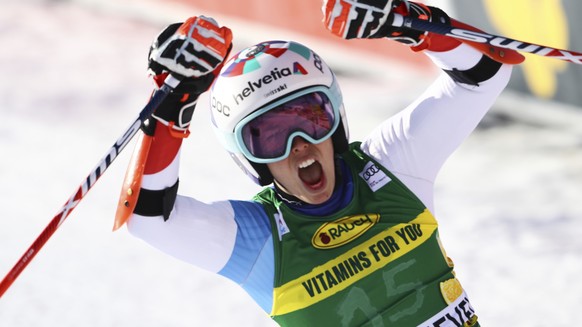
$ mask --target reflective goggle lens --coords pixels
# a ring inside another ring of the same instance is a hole
[[[315,92],[306,94],[274,108],[253,119],[244,125],[242,129],[242,140],[247,151],[256,159],[283,159],[290,145],[290,138],[299,135],[311,142],[318,142],[330,136],[335,125],[335,117],[333,107],[328,97],[322,92]]]

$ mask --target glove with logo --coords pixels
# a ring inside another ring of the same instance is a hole
[[[479,29],[451,18],[441,9],[405,0],[324,0],[322,10],[324,15],[323,20],[327,29],[336,35],[345,39],[362,38],[381,38],[386,37],[410,46],[413,51],[429,50],[435,52],[444,52],[455,48],[462,43],[469,45],[495,61],[510,64],[520,64],[526,58],[517,51],[486,44],[464,40],[438,34],[419,31],[404,27],[393,27],[394,13],[407,17],[445,24],[460,28],[477,32],[483,32]]]
[[[362,38],[381,38],[386,37],[411,46],[415,52],[429,47],[431,34],[403,27],[396,28],[392,26],[394,13],[402,15],[429,21],[435,21],[446,24],[450,24],[450,19],[446,13],[437,8],[403,0],[324,0],[322,9],[326,28],[336,35],[345,39]],[[458,45],[460,42],[449,38],[445,39]]]
[[[226,27],[220,27],[214,19],[202,16],[198,17],[194,16],[182,23],[177,23],[167,26],[157,37],[151,45],[148,57],[148,70],[158,88],[162,86],[166,77],[170,74],[180,80],[179,85],[166,98],[151,116],[164,125],[169,126],[172,137],[187,137],[189,133],[188,129],[199,95],[208,90],[232,49],[232,31]],[[149,135],[153,135],[155,124],[144,124],[144,132]]]

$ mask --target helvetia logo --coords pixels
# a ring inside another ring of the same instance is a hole
[[[315,233],[312,238],[312,244],[315,248],[322,249],[329,249],[338,247],[353,241],[375,225],[380,219],[380,214],[363,214],[361,215],[357,215],[344,217],[332,222],[327,223],[321,226]]]
[[[248,97],[256,91],[260,89],[264,86],[276,81],[281,80],[289,76],[298,75],[307,75],[308,71],[298,62],[294,62],[292,67],[286,67],[281,69],[275,68],[265,75],[256,80],[247,81],[246,87],[237,94],[233,94],[233,98],[236,104],[238,105],[244,101]]]

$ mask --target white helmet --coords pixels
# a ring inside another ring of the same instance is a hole
[[[298,43],[290,41],[266,41],[242,50],[225,63],[210,91],[211,111],[212,124],[220,142],[239,166],[252,180],[261,185],[267,185],[274,181],[266,165],[252,161],[245,157],[235,139],[235,128],[239,122],[252,113],[275,102],[282,103],[297,97],[298,92],[304,93],[312,88],[322,91],[326,94],[334,108],[338,112],[341,123],[337,124],[332,137],[335,152],[340,153],[348,149],[348,130],[341,92],[334,74],[315,52]]]

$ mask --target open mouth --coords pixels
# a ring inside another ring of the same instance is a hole
[[[300,180],[308,187],[314,190],[318,189],[324,185],[325,178],[321,164],[317,161],[313,159],[309,159],[300,163],[298,172]]]

